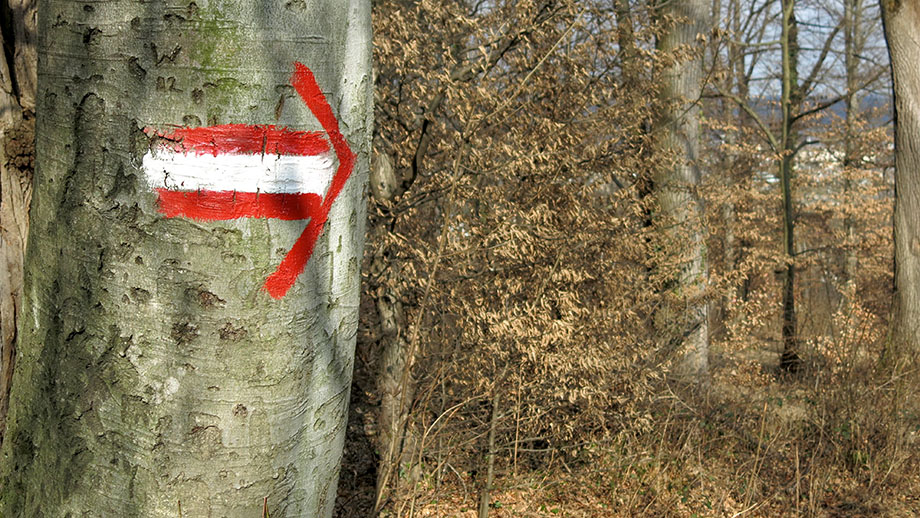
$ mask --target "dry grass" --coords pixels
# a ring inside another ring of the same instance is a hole
[[[753,361],[726,359],[714,366],[712,384],[706,388],[660,384],[657,396],[636,409],[632,419],[620,420],[622,427],[594,440],[565,444],[519,455],[516,475],[510,449],[500,457],[489,517],[640,517],[741,517],[805,516],[810,517],[902,517],[920,515],[920,454],[920,389],[916,362],[907,354],[877,346],[875,351],[888,357],[866,354],[839,367],[831,377],[815,355],[811,369],[792,378],[778,376]],[[459,470],[444,464],[439,472],[432,461],[413,489],[405,484],[384,512],[384,516],[439,516],[476,517],[482,481],[477,469]]]

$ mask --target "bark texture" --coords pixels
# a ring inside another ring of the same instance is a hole
[[[37,22],[35,0],[11,0],[0,3],[0,43],[3,47],[0,57],[0,438],[5,428],[17,338],[17,322],[21,301],[24,253],[28,234],[28,216],[31,197],[32,172],[34,168],[34,108],[36,79],[35,34]]]
[[[44,0],[39,5],[40,56],[37,137],[38,154],[18,353],[0,483],[0,516],[178,516],[180,503],[183,516],[261,516],[264,496],[271,516],[331,516],[342,449],[357,320],[360,260],[364,234],[364,197],[372,117],[371,104],[370,1],[261,2],[238,1],[75,2]],[[323,129],[289,84],[296,61],[311,68],[357,158],[356,168],[336,201],[309,263],[286,296],[276,301],[260,288],[304,229],[306,222],[254,219],[208,222],[162,217],[139,166],[153,138],[143,130],[225,124],[270,124],[314,132]]]
[[[376,250],[370,264],[371,284],[375,286],[375,303],[379,325],[380,359],[376,382],[380,403],[377,426],[379,457],[375,507],[379,511],[384,502],[386,491],[392,475],[405,462],[411,471],[415,440],[414,433],[406,427],[408,413],[414,394],[414,381],[411,371],[412,358],[408,334],[408,319],[403,305],[406,295],[396,251],[392,245],[385,244]],[[371,174],[371,183],[374,200],[385,205],[392,203],[396,197],[405,194],[408,186],[398,184],[389,157],[381,152]],[[393,221],[389,218],[375,218],[372,231],[377,235],[374,241],[386,243],[385,235]]]
[[[883,15],[893,77],[896,122],[895,149],[896,156],[894,230],[895,270],[895,341],[916,350],[920,348],[920,66],[920,42],[916,39],[920,31],[920,0],[882,0]]]
[[[681,266],[676,288],[684,307],[669,309],[665,324],[669,326],[679,322],[677,331],[682,339],[682,357],[681,374],[700,375],[708,370],[709,333],[708,306],[704,297],[708,276],[708,267],[706,263],[706,247],[702,225],[703,209],[697,190],[701,177],[699,165],[700,137],[700,107],[699,102],[703,80],[702,53],[696,50],[708,33],[710,22],[708,1],[691,0],[680,2],[668,2],[661,8],[665,23],[670,24],[658,42],[658,49],[674,62],[663,73],[661,95],[665,108],[662,118],[662,129],[659,143],[672,161],[658,171],[654,181],[668,243],[679,246]]]

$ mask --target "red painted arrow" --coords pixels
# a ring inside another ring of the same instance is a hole
[[[285,220],[309,219],[307,226],[275,271],[266,280],[263,288],[276,299],[285,295],[303,271],[328,218],[329,210],[353,171],[355,156],[341,132],[337,121],[311,70],[301,63],[296,63],[290,83],[320,123],[328,140],[321,133],[296,131],[270,126],[233,124],[195,128],[181,128],[171,132],[157,134],[162,138],[160,148],[175,153],[236,157],[251,156],[280,160],[285,156],[306,157],[323,155],[332,149],[339,163],[323,195],[312,192],[302,192],[311,179],[294,179],[294,187],[282,183],[286,180],[268,179],[270,190],[255,192],[225,189],[217,186],[187,190],[184,182],[170,183],[169,160],[150,155],[145,157],[144,170],[159,184],[153,188],[158,192],[160,212],[167,217],[184,217],[208,221],[244,218],[275,218]],[[220,172],[209,171],[206,176],[219,178],[205,181],[213,184],[221,184]],[[249,172],[250,177],[225,180],[228,184],[253,181]],[[280,190],[295,188],[295,192],[271,192],[271,187]],[[323,179],[313,180],[312,187],[323,184]],[[232,157],[227,168],[234,168]],[[194,171],[184,176],[193,179]]]

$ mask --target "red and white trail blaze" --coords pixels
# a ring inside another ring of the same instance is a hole
[[[182,217],[204,221],[228,220],[242,218],[274,218],[284,220],[309,220],[305,229],[276,270],[265,282],[264,288],[274,299],[283,297],[303,271],[327,219],[331,206],[352,172],[355,157],[342,134],[333,112],[310,70],[296,62],[291,84],[323,127],[324,132],[295,131],[270,125],[231,124],[194,128],[180,128],[166,132],[154,132],[159,138],[151,150],[142,159],[142,169],[149,185],[157,192],[160,212],[167,218]]]

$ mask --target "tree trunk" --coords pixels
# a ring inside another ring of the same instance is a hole
[[[736,94],[744,103],[751,104],[750,93],[751,76],[754,68],[745,66],[745,48],[733,41],[728,43],[728,50],[730,54],[730,65],[733,69],[734,83],[736,87]],[[738,239],[730,229],[726,234],[726,256],[727,268],[734,269],[741,268],[746,252],[746,245],[744,239]],[[731,11],[731,34],[742,35],[744,26],[740,12],[746,8],[740,0],[733,0]],[[734,175],[734,183],[750,178],[752,174],[752,163],[749,157],[745,156],[742,162],[742,167],[735,166],[730,174]],[[743,277],[734,294],[738,301],[747,302],[749,296],[752,279],[749,272]],[[756,127],[752,117],[744,110],[740,110],[737,116],[739,129]],[[735,209],[733,200],[729,200],[731,226],[735,224]],[[743,131],[739,131],[739,136],[743,135]]]
[[[720,153],[717,159],[720,182],[730,194],[723,199],[719,213],[722,226],[721,238],[723,270],[727,273],[741,269],[744,254],[743,241],[736,235],[737,213],[735,190],[751,174],[749,157],[737,153],[729,154]],[[724,74],[721,88],[734,94],[743,103],[751,104],[749,98],[749,87],[750,77],[745,67],[744,47],[732,38],[727,41],[714,40],[713,44],[717,47],[724,45],[726,62],[717,64]],[[725,121],[733,121],[737,129],[726,133],[725,140],[736,149],[744,140],[744,128],[752,127],[754,123],[745,110],[738,110],[734,101],[722,98],[718,115]],[[745,275],[740,283],[723,293],[718,308],[713,308],[714,316],[711,320],[714,327],[712,334],[726,328],[726,320],[731,316],[730,311],[737,301],[746,301],[749,276]],[[741,35],[743,28],[741,17],[742,6],[740,0],[729,0],[727,7],[726,25],[730,34]],[[713,59],[718,63],[718,49]]]
[[[0,516],[177,516],[180,504],[184,516],[261,516],[264,496],[271,516],[331,516],[343,443],[357,321],[359,269],[364,233],[364,193],[371,132],[370,2],[360,0],[299,2],[97,2],[89,4],[44,0],[39,5],[40,88],[37,111],[37,165],[19,344],[0,483]],[[229,180],[246,180],[267,177],[253,193]],[[300,187],[312,182],[320,185],[318,194]],[[210,168],[225,156],[228,170]]]
[[[797,318],[795,300],[795,216],[792,191],[792,177],[794,170],[794,161],[798,139],[794,126],[794,112],[801,104],[801,93],[797,71],[799,50],[797,36],[797,24],[795,14],[795,0],[781,0],[782,12],[782,29],[781,36],[782,58],[782,125],[781,148],[782,156],[779,162],[779,171],[782,194],[782,210],[784,233],[783,243],[785,264],[782,277],[782,324],[781,329],[783,348],[781,359],[781,366],[784,370],[793,371],[797,370],[801,362],[798,350],[797,335]]]
[[[863,50],[861,24],[862,0],[844,0],[845,69],[847,94],[845,109],[844,158],[844,196],[849,210],[853,211],[853,205],[850,199],[854,189],[853,170],[860,159],[857,154],[857,141],[859,137],[856,126],[859,118],[860,107],[858,57]],[[855,277],[858,264],[855,245],[858,239],[853,216],[848,212],[844,221],[844,231],[846,238],[846,244],[844,262],[844,283],[855,283]]]
[[[397,278],[400,273],[398,266],[392,264],[385,270],[387,279],[380,283],[380,289],[384,292],[375,300],[382,333],[381,337],[380,366],[376,383],[380,401],[378,424],[380,453],[376,489],[375,507],[378,512],[385,501],[388,488],[394,473],[399,473],[405,460],[412,475],[415,437],[411,430],[407,428],[408,413],[413,398],[415,385],[411,370],[412,361],[408,336],[408,323],[402,302],[404,295]]]
[[[636,39],[629,0],[612,0],[612,4],[616,21],[617,45],[622,56],[620,60],[623,88],[627,89],[635,87],[640,80],[640,68],[642,64]]]
[[[682,2],[668,2],[661,7],[661,14],[668,25],[658,42],[658,49],[672,62],[664,72],[661,94],[664,110],[661,120],[661,134],[659,145],[666,156],[666,165],[657,171],[654,181],[659,207],[662,214],[667,242],[680,247],[681,266],[676,282],[680,296],[681,307],[665,310],[669,315],[662,319],[669,327],[676,321],[680,323],[679,334],[682,349],[681,374],[695,376],[703,375],[708,369],[709,328],[708,319],[708,305],[704,296],[708,281],[708,269],[704,236],[702,204],[697,191],[701,175],[699,167],[700,137],[700,99],[703,77],[701,52],[690,58],[678,54],[699,45],[699,39],[708,33],[710,5],[704,0],[689,0]]]
[[[407,335],[408,327],[407,315],[404,309],[405,291],[401,281],[402,275],[395,250],[386,237],[393,222],[392,216],[372,217],[370,232],[374,237],[370,240],[378,246],[370,263],[370,273],[367,287],[374,298],[379,324],[378,333],[380,346],[379,363],[376,380],[376,388],[380,401],[377,425],[378,435],[377,443],[379,456],[375,494],[375,515],[386,502],[388,487],[394,473],[398,473],[403,459],[408,459],[411,465],[413,454],[414,436],[407,426],[408,411],[414,394],[414,382],[411,371],[412,355]],[[397,197],[404,194],[409,185],[399,183],[392,159],[386,152],[376,152],[370,175],[370,183],[373,199],[383,206],[391,206]]]
[[[34,0],[14,0],[0,4],[3,22],[0,26],[0,39],[4,52],[0,52],[0,441],[5,428],[15,355],[18,317],[21,301],[24,255],[28,232],[28,216],[31,197],[31,186],[34,157],[34,108],[36,77],[35,44],[36,12]]]
[[[374,298],[379,325],[378,332],[380,348],[376,387],[380,402],[377,425],[379,458],[375,494],[375,514],[387,503],[389,487],[398,473],[405,467],[411,482],[419,473],[419,467],[414,465],[418,437],[408,423],[409,412],[414,398],[415,382],[411,367],[415,360],[408,334],[408,319],[403,302],[408,299],[396,248],[386,236],[394,222],[394,215],[388,214],[381,217],[372,218],[373,242],[379,244],[370,263],[368,287]],[[399,184],[393,161],[384,151],[376,154],[370,177],[373,199],[383,206],[390,206],[411,187],[412,182]],[[420,168],[424,154],[416,156],[415,162]]]
[[[895,256],[894,335],[895,343],[906,345],[914,350],[920,349],[920,145],[920,67],[920,42],[916,39],[920,31],[920,3],[916,0],[881,0],[883,17],[893,76],[896,124],[895,145],[895,187],[894,242]]]

